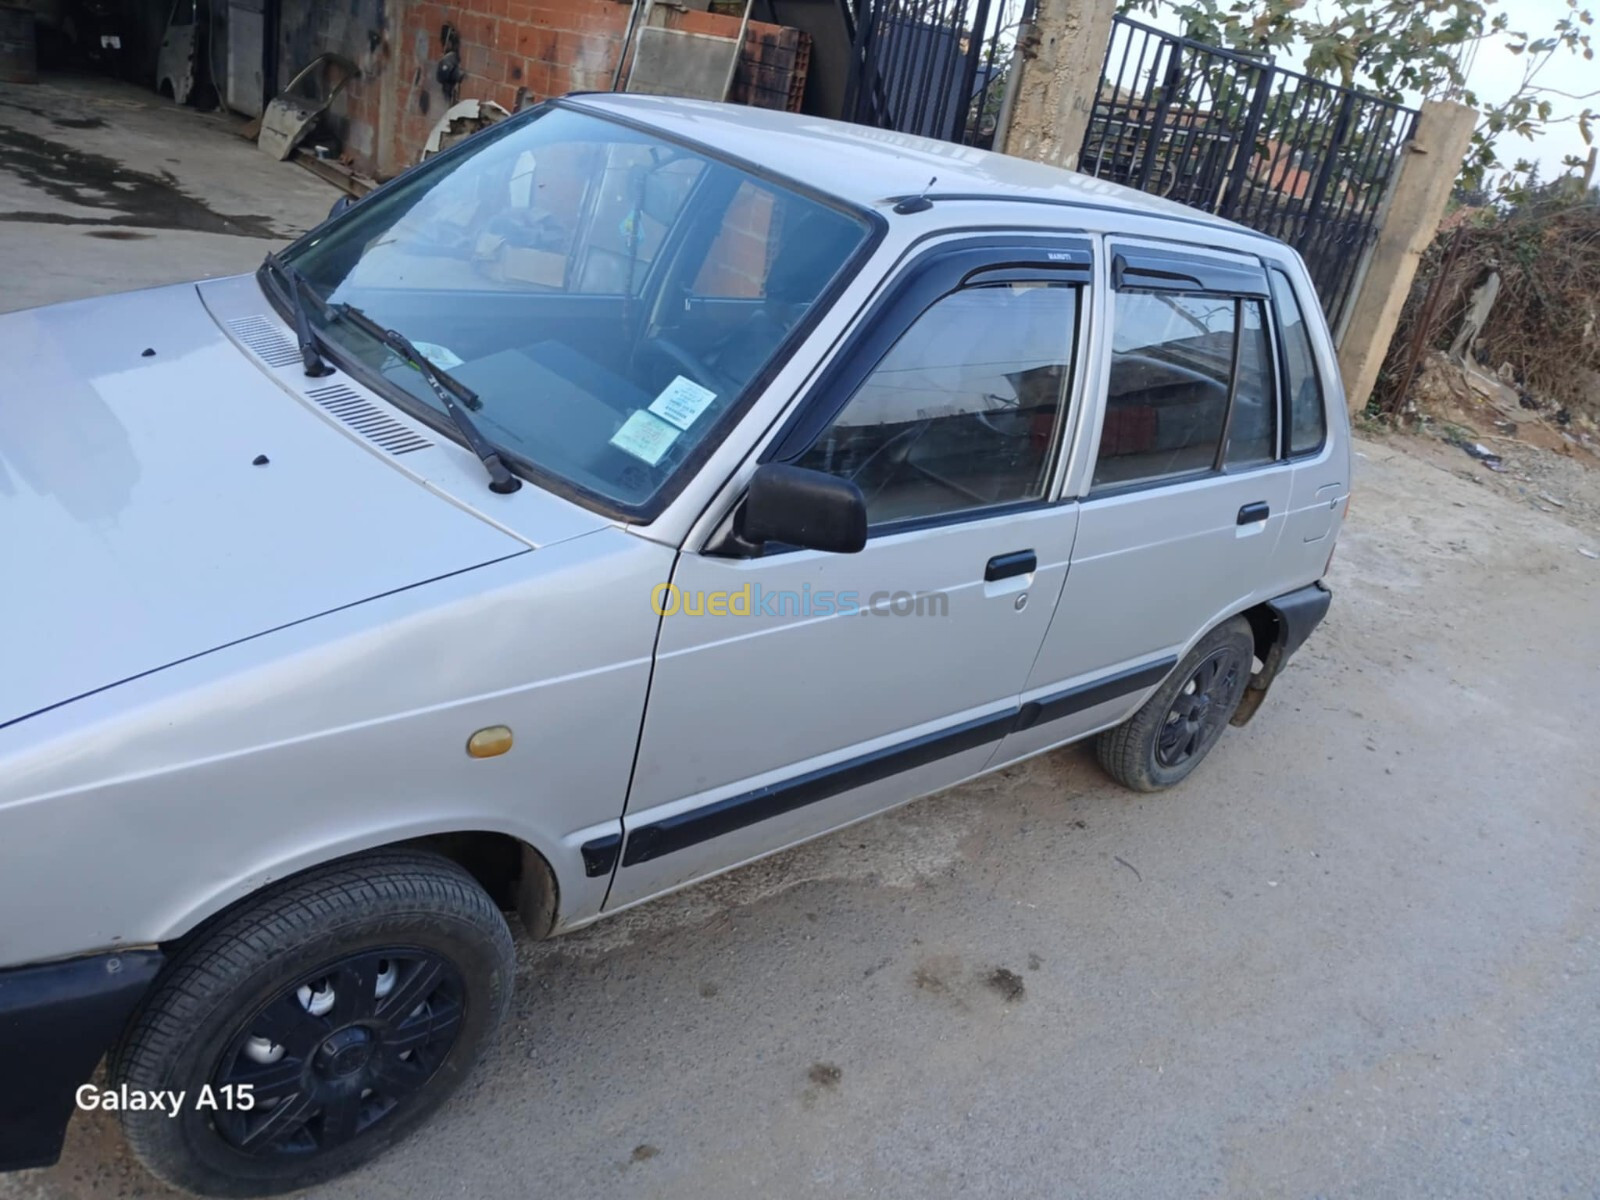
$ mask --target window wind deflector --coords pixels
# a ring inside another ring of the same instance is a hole
[[[962,278],[962,285],[1014,282],[1088,282],[1091,276],[1092,256],[1087,248],[1079,249],[1073,248],[1030,254],[1026,259],[1013,263],[998,263],[973,270]]]
[[[1159,290],[1215,292],[1232,295],[1267,296],[1267,282],[1264,272],[1247,266],[1152,251],[1118,252],[1113,259],[1113,286],[1119,290]]]

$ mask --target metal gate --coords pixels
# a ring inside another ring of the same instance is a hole
[[[1079,171],[1148,191],[1233,220],[1288,241],[1306,260],[1331,326],[1339,328],[1366,249],[1375,236],[1381,204],[1398,168],[1401,149],[1414,131],[1415,109],[1274,66],[1270,62],[1171,34],[1118,15],[1079,160]]]
[[[1012,69],[1017,31],[1031,16],[1033,0],[859,0],[845,11],[852,20],[852,59],[844,106],[844,118],[862,124],[987,148],[993,144],[1008,75]]]

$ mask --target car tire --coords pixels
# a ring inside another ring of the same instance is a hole
[[[382,1152],[430,1115],[460,1083],[508,1011],[515,970],[514,946],[505,920],[476,880],[451,861],[427,852],[385,851],[344,860],[290,880],[218,919],[173,957],[111,1058],[111,1085],[139,1092],[185,1092],[180,1112],[124,1111],[121,1119],[130,1148],[151,1172],[166,1182],[201,1195],[247,1197],[304,1188],[346,1172]],[[239,1086],[248,1082],[251,1108],[245,1111]]]
[[[1213,629],[1198,642],[1145,703],[1128,721],[1099,735],[1095,747],[1100,764],[1114,780],[1137,792],[1155,792],[1174,786],[1189,775],[1217,742],[1237,709],[1251,677],[1255,642],[1249,622],[1238,616]]]

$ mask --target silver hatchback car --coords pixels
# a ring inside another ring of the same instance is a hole
[[[507,1009],[514,962],[507,912],[534,938],[562,932],[936,790],[1092,734],[1108,773],[1141,791],[1175,785],[1255,707],[1330,602],[1323,585],[1351,479],[1348,430],[1333,349],[1304,265],[1284,244],[1162,201],[1019,159],[785,114],[665,99],[587,95],[545,105],[486,131],[380,188],[247,276],[70,304],[0,317],[0,533],[7,569],[0,610],[0,1167],[54,1162],[74,1109],[117,1109],[133,1149],[159,1177],[201,1194],[266,1195],[337,1175],[405,1135],[460,1083]]]

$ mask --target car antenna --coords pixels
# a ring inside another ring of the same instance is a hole
[[[916,213],[928,210],[933,206],[933,202],[929,198],[928,193],[937,181],[937,175],[930,178],[922,193],[916,196],[903,198],[894,206],[893,211],[902,215]]]

